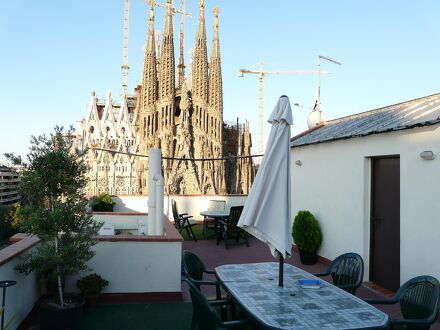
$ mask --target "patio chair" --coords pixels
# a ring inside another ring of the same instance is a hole
[[[215,231],[217,230],[216,223],[216,219],[211,217],[206,216],[204,217],[203,228],[202,233],[205,234],[209,229],[213,229]],[[226,206],[226,201],[222,200],[210,200],[208,211],[223,210],[225,210]]]
[[[188,280],[190,280],[199,290],[202,285],[206,285],[215,286],[216,291],[216,295],[215,300],[222,300],[221,294],[220,285],[218,281],[207,280],[203,280],[204,274],[209,274],[216,275],[214,270],[207,269],[201,259],[196,255],[190,251],[184,250],[182,253],[182,261],[184,272]]]
[[[223,306],[232,302],[229,300],[222,300],[213,302],[209,302],[196,286],[191,280],[187,280],[190,292],[193,308],[193,317],[192,322],[191,329],[195,329],[197,324],[199,330],[232,329],[236,329],[250,323],[246,320],[240,320],[224,321],[220,318],[215,309],[214,306],[220,305]]]
[[[216,280],[203,280],[204,274],[216,275],[214,270],[207,269],[201,259],[196,255],[190,251],[184,250],[182,253],[182,261],[184,272],[188,281],[189,281],[200,290],[202,285],[215,286],[216,294],[214,299],[209,299],[210,302],[221,301],[228,299],[221,296],[220,283]],[[226,318],[226,308],[220,304],[222,319],[225,320]],[[232,303],[231,308],[231,312],[234,317],[235,315],[235,307]],[[193,319],[193,324],[195,324],[194,321]],[[194,313],[193,316],[194,319]]]
[[[439,287],[439,282],[435,277],[423,275],[425,276],[418,276],[409,280],[399,288],[396,294],[393,298],[385,300],[375,299],[365,299],[365,301],[371,304],[392,304],[399,303],[402,312],[403,320],[392,319],[390,323],[392,329],[399,329],[403,327],[406,329],[415,329],[419,330],[424,329],[429,329],[432,324],[437,320],[438,314],[440,290]]]
[[[172,209],[174,221],[174,225],[179,232],[180,233],[184,230],[187,232],[188,236],[194,240],[194,241],[198,241],[197,240],[192,229],[193,226],[197,225],[197,222],[190,216],[186,213],[179,213],[178,210],[176,201],[173,199],[171,200],[172,204]]]
[[[226,249],[229,249],[228,240],[230,238],[235,238],[237,243],[239,243],[240,237],[243,237],[245,243],[249,248],[249,243],[245,232],[242,228],[238,227],[237,224],[241,215],[244,206],[235,206],[231,207],[229,217],[225,220],[219,220],[218,223],[217,244],[218,246],[220,241],[223,237],[225,244]]]
[[[334,260],[326,271],[315,275],[319,277],[324,276],[331,275],[334,285],[354,295],[356,294],[356,290],[361,286],[363,278],[364,272],[364,263],[362,257],[356,253],[346,253],[339,256]]]

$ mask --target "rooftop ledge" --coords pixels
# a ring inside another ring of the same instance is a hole
[[[164,216],[164,236],[148,236],[126,235],[114,235],[109,236],[105,235],[101,235],[96,237],[99,242],[182,242],[183,238],[170,221]],[[35,236],[22,233],[17,233],[9,239],[10,245],[0,250],[0,266],[8,262],[15,257],[21,254],[40,242],[39,238]],[[147,215],[144,213],[134,213],[112,212],[107,214],[120,215]],[[98,213],[104,213],[103,211]]]
[[[97,236],[98,241],[110,241],[114,242],[121,241],[126,241],[149,242],[182,242],[183,238],[174,226],[168,219],[165,215],[163,218],[164,228],[164,236],[142,235],[101,235]],[[97,214],[116,215],[132,215],[137,216],[142,215],[146,215],[146,213],[135,213],[113,212],[107,212],[109,213],[101,212],[93,212]]]

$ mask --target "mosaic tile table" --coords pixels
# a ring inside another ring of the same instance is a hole
[[[215,268],[216,274],[227,290],[237,301],[259,324],[268,329],[378,329],[387,328],[389,321],[389,316],[381,311],[358,298],[323,280],[320,288],[302,288],[298,283],[298,279],[318,279],[311,274],[289,264],[284,264],[284,287],[278,287],[278,263],[254,263],[252,264],[239,264],[223,265]]]

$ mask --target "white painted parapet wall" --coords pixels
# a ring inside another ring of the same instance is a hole
[[[187,213],[192,216],[197,220],[203,220],[203,216],[199,213],[208,209],[210,200],[222,200],[226,201],[226,208],[228,209],[232,206],[237,206],[244,205],[247,195],[164,195],[164,206],[163,213],[172,221],[171,199],[176,200],[180,213]],[[114,209],[115,212],[142,212],[147,213],[148,209],[148,196],[129,196],[112,196],[113,201],[116,202]]]
[[[14,268],[21,262],[20,257],[39,242],[37,238],[21,234],[17,234],[10,240],[12,244],[4,249],[0,249],[0,281],[13,280],[17,282],[17,284],[6,289],[5,319],[5,325],[11,318],[15,317],[11,325],[10,330],[16,329],[29,313],[40,296],[38,281],[35,271],[28,275],[18,273]],[[3,291],[0,288],[0,297]]]

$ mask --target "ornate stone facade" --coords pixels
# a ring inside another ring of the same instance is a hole
[[[154,6],[150,6],[148,33],[145,51],[142,84],[137,87],[134,96],[124,95],[121,104],[114,103],[110,91],[105,101],[99,100],[93,92],[88,106],[87,117],[82,122],[78,137],[83,147],[88,147],[88,158],[90,184],[88,193],[92,195],[105,191],[114,194],[147,194],[147,179],[148,163],[147,158],[135,156],[132,154],[148,155],[148,148],[158,148],[162,150],[165,191],[172,194],[203,194],[248,193],[253,177],[253,166],[250,158],[240,158],[233,162],[224,160],[211,160],[231,156],[250,155],[251,140],[248,125],[233,128],[223,123],[223,103],[221,61],[218,28],[218,8],[214,9],[214,30],[209,64],[208,59],[204,11],[204,0],[200,0],[199,5],[200,10],[194,55],[192,59],[191,74],[189,79],[184,78],[183,48],[182,44],[179,60],[177,85],[174,46],[172,0],[167,0],[165,23],[161,47],[157,47],[154,28]],[[236,141],[223,138],[224,130],[237,130]],[[97,150],[92,148],[111,150],[116,152]]]

